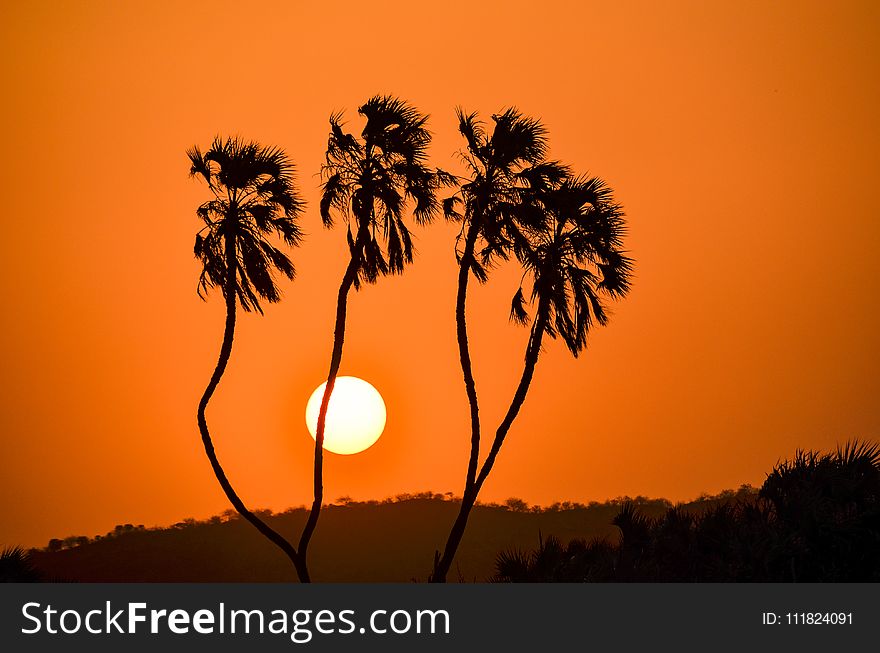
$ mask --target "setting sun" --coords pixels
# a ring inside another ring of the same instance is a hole
[[[354,454],[364,451],[375,443],[383,432],[386,422],[386,406],[380,394],[370,383],[356,377],[341,376],[337,379],[330,399],[325,430],[324,449],[339,454]],[[308,401],[306,409],[306,423],[311,436],[315,438],[319,411],[326,383],[315,389]]]

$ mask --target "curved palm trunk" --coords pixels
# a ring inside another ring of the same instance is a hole
[[[435,564],[434,570],[428,582],[439,583],[445,582],[450,568],[465,531],[468,519],[481,488],[492,469],[503,442],[522,406],[526,398],[540,352],[542,339],[547,318],[543,305],[539,305],[538,314],[533,325],[526,351],[524,369],[512,401],[504,418],[497,430],[492,447],[474,483],[466,489],[457,518],[450,532],[443,555]]]
[[[320,407],[316,429],[316,436],[314,474],[314,498],[310,513],[300,539],[298,548],[300,556],[305,566],[308,546],[318,521],[323,499],[323,446],[326,421],[329,402],[342,359],[346,320],[348,294],[356,278],[359,265],[359,256],[353,255],[343,277],[338,293],[333,346],[327,382]]]
[[[465,494],[469,491],[475,483],[479,456],[480,440],[480,421],[477,395],[470,356],[466,320],[466,297],[472,259],[479,230],[478,223],[472,223],[466,236],[465,246],[460,263],[456,304],[456,323],[460,362],[470,409],[471,427],[471,448],[465,486]]]
[[[217,364],[198,406],[197,420],[206,454],[216,477],[228,499],[239,514],[254,526],[258,531],[282,550],[293,563],[300,581],[309,582],[308,572],[303,560],[287,540],[258,517],[248,510],[231,485],[217,457],[207,424],[205,412],[209,402],[213,395],[225,370],[231,355],[236,318],[235,272],[234,243],[230,238],[231,245],[227,245],[227,260],[234,261],[226,268],[232,272],[226,290],[226,319],[223,339]]]
[[[467,290],[470,274],[470,268],[479,231],[477,223],[473,221],[467,232],[464,249],[459,264],[459,271],[456,301],[456,332],[461,368],[470,410],[471,428],[471,446],[462,503],[469,501],[476,479],[481,438],[478,400],[470,355],[466,319],[466,308]],[[444,550],[444,555],[442,560],[437,553],[432,580],[440,573],[443,577],[435,582],[444,582],[445,578],[464,529],[461,512],[452,528]]]

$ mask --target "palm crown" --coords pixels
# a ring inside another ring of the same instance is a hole
[[[534,202],[534,192],[560,180],[567,174],[566,168],[557,163],[544,161],[547,151],[546,129],[538,120],[523,116],[515,108],[508,108],[504,112],[491,116],[496,125],[490,135],[475,113],[466,114],[458,108],[459,130],[467,142],[467,148],[459,154],[470,175],[470,180],[462,185],[459,192],[444,201],[443,208],[446,219],[462,221],[459,244],[467,231],[474,241],[465,248],[469,259],[466,263],[479,281],[486,282],[487,268],[495,257],[507,258],[517,232],[525,225],[539,226],[544,216]],[[460,260],[463,254],[457,250]],[[482,241],[478,248],[476,240]]]
[[[359,139],[343,130],[342,116],[339,112],[330,117],[331,128],[325,163],[321,170],[324,180],[320,209],[323,222],[327,228],[334,226],[331,210],[335,210],[347,222],[349,248],[358,265],[354,285],[359,288],[361,282],[373,283],[382,275],[402,272],[405,264],[413,262],[413,244],[410,232],[403,219],[405,207],[410,200],[414,201],[413,215],[417,223],[424,224],[432,220],[438,209],[435,191],[444,175],[433,172],[426,164],[430,134],[425,127],[427,117],[403,101],[389,96],[374,96],[358,109],[358,113],[367,119]]]
[[[532,292],[527,302],[521,286],[514,296],[511,311],[511,318],[524,325],[528,320],[526,303],[538,304],[534,327],[553,338],[560,335],[575,357],[584,348],[588,331],[595,322],[605,326],[608,319],[603,298],[621,298],[629,291],[632,262],[622,251],[622,241],[625,231],[622,209],[613,199],[610,189],[598,178],[569,178],[538,194],[548,220],[543,227],[530,229],[515,242],[515,248],[527,275],[532,277]]]
[[[303,237],[297,222],[304,205],[293,185],[294,167],[283,151],[234,137],[223,139],[217,137],[205,153],[196,146],[186,151],[191,163],[190,175],[204,178],[214,197],[197,208],[197,215],[206,223],[196,236],[194,252],[203,264],[198,290],[201,297],[212,287],[219,286],[226,297],[232,294],[245,310],[262,312],[260,301],[277,302],[281,296],[273,274],[276,270],[289,279],[295,276],[295,268],[288,256],[271,242],[275,237],[289,246],[298,245]]]

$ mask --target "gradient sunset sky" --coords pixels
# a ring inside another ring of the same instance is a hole
[[[488,502],[515,496],[539,504],[641,494],[679,500],[761,481],[772,465],[798,448],[828,448],[851,437],[880,440],[880,193],[880,4],[873,2],[442,2],[265,2],[256,9],[215,1],[178,3],[4,2],[0,12],[3,231],[0,240],[0,494],[3,504],[0,544],[45,545],[49,537],[104,533],[120,522],[154,525],[210,516],[229,508],[205,458],[195,421],[196,405],[217,359],[225,308],[218,292],[205,304],[195,295],[199,266],[191,251],[205,186],[189,178],[185,148],[231,133],[284,148],[297,166],[299,185],[309,204],[303,223],[308,238],[294,256],[299,273],[280,304],[241,319],[231,363],[208,414],[220,458],[247,505],[278,510],[310,502],[313,443],[303,418],[307,397],[326,378],[336,294],[348,255],[343,231],[322,229],[316,205],[330,112],[345,109],[352,129],[361,129],[356,107],[375,93],[393,93],[430,114],[432,164],[458,172],[456,105],[489,116],[510,104],[545,121],[554,157],[607,180],[629,216],[627,247],[636,261],[633,290],[576,361],[560,342],[548,342],[526,403],[480,499]],[[423,490],[462,492],[468,446],[468,417],[454,334],[455,227],[440,223],[417,231],[418,258],[409,271],[352,295],[342,373],[370,380],[386,398],[389,427],[376,445],[361,455],[325,457],[325,496],[367,499]],[[508,322],[509,303],[520,274],[508,266],[470,294],[469,326],[485,431],[494,431],[519,378],[527,332]]]

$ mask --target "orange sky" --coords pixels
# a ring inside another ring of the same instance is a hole
[[[117,523],[165,524],[218,513],[228,507],[204,456],[195,422],[196,403],[214,366],[222,332],[221,298],[198,301],[192,243],[205,186],[187,178],[186,148],[232,132],[284,148],[298,165],[300,186],[311,203],[303,223],[309,238],[295,256],[300,278],[284,287],[286,300],[240,322],[232,362],[208,413],[218,451],[240,493],[252,507],[287,508],[310,499],[312,445],[302,417],[308,396],[326,375],[336,291],[347,257],[343,231],[322,231],[317,213],[318,183],[330,112],[345,107],[353,123],[357,106],[377,91],[397,94],[431,115],[433,163],[456,170],[453,154],[461,145],[452,108],[457,105],[489,115],[510,104],[543,119],[551,133],[552,156],[607,179],[630,217],[628,246],[637,262],[634,289],[576,362],[559,342],[548,345],[523,411],[481,496],[486,501],[518,496],[534,504],[641,494],[678,500],[761,480],[773,463],[799,447],[828,447],[848,437],[880,438],[877,396],[880,385],[880,228],[876,187],[880,147],[880,6],[876,3],[645,3],[586,3],[534,2],[356,3],[261,3],[259,12],[237,3],[4,3],[0,13],[3,235],[0,239],[0,493],[3,505],[0,544],[44,545],[49,537],[107,532]],[[417,232],[419,257],[405,277],[385,279],[353,297],[342,373],[364,377],[384,393],[389,427],[373,449],[353,457],[326,456],[327,497],[381,498],[410,490],[461,491],[467,457],[467,407],[454,345],[454,229],[442,223]],[[508,268],[471,294],[469,323],[485,428],[496,426],[517,382],[527,332],[506,321],[518,274]]]

